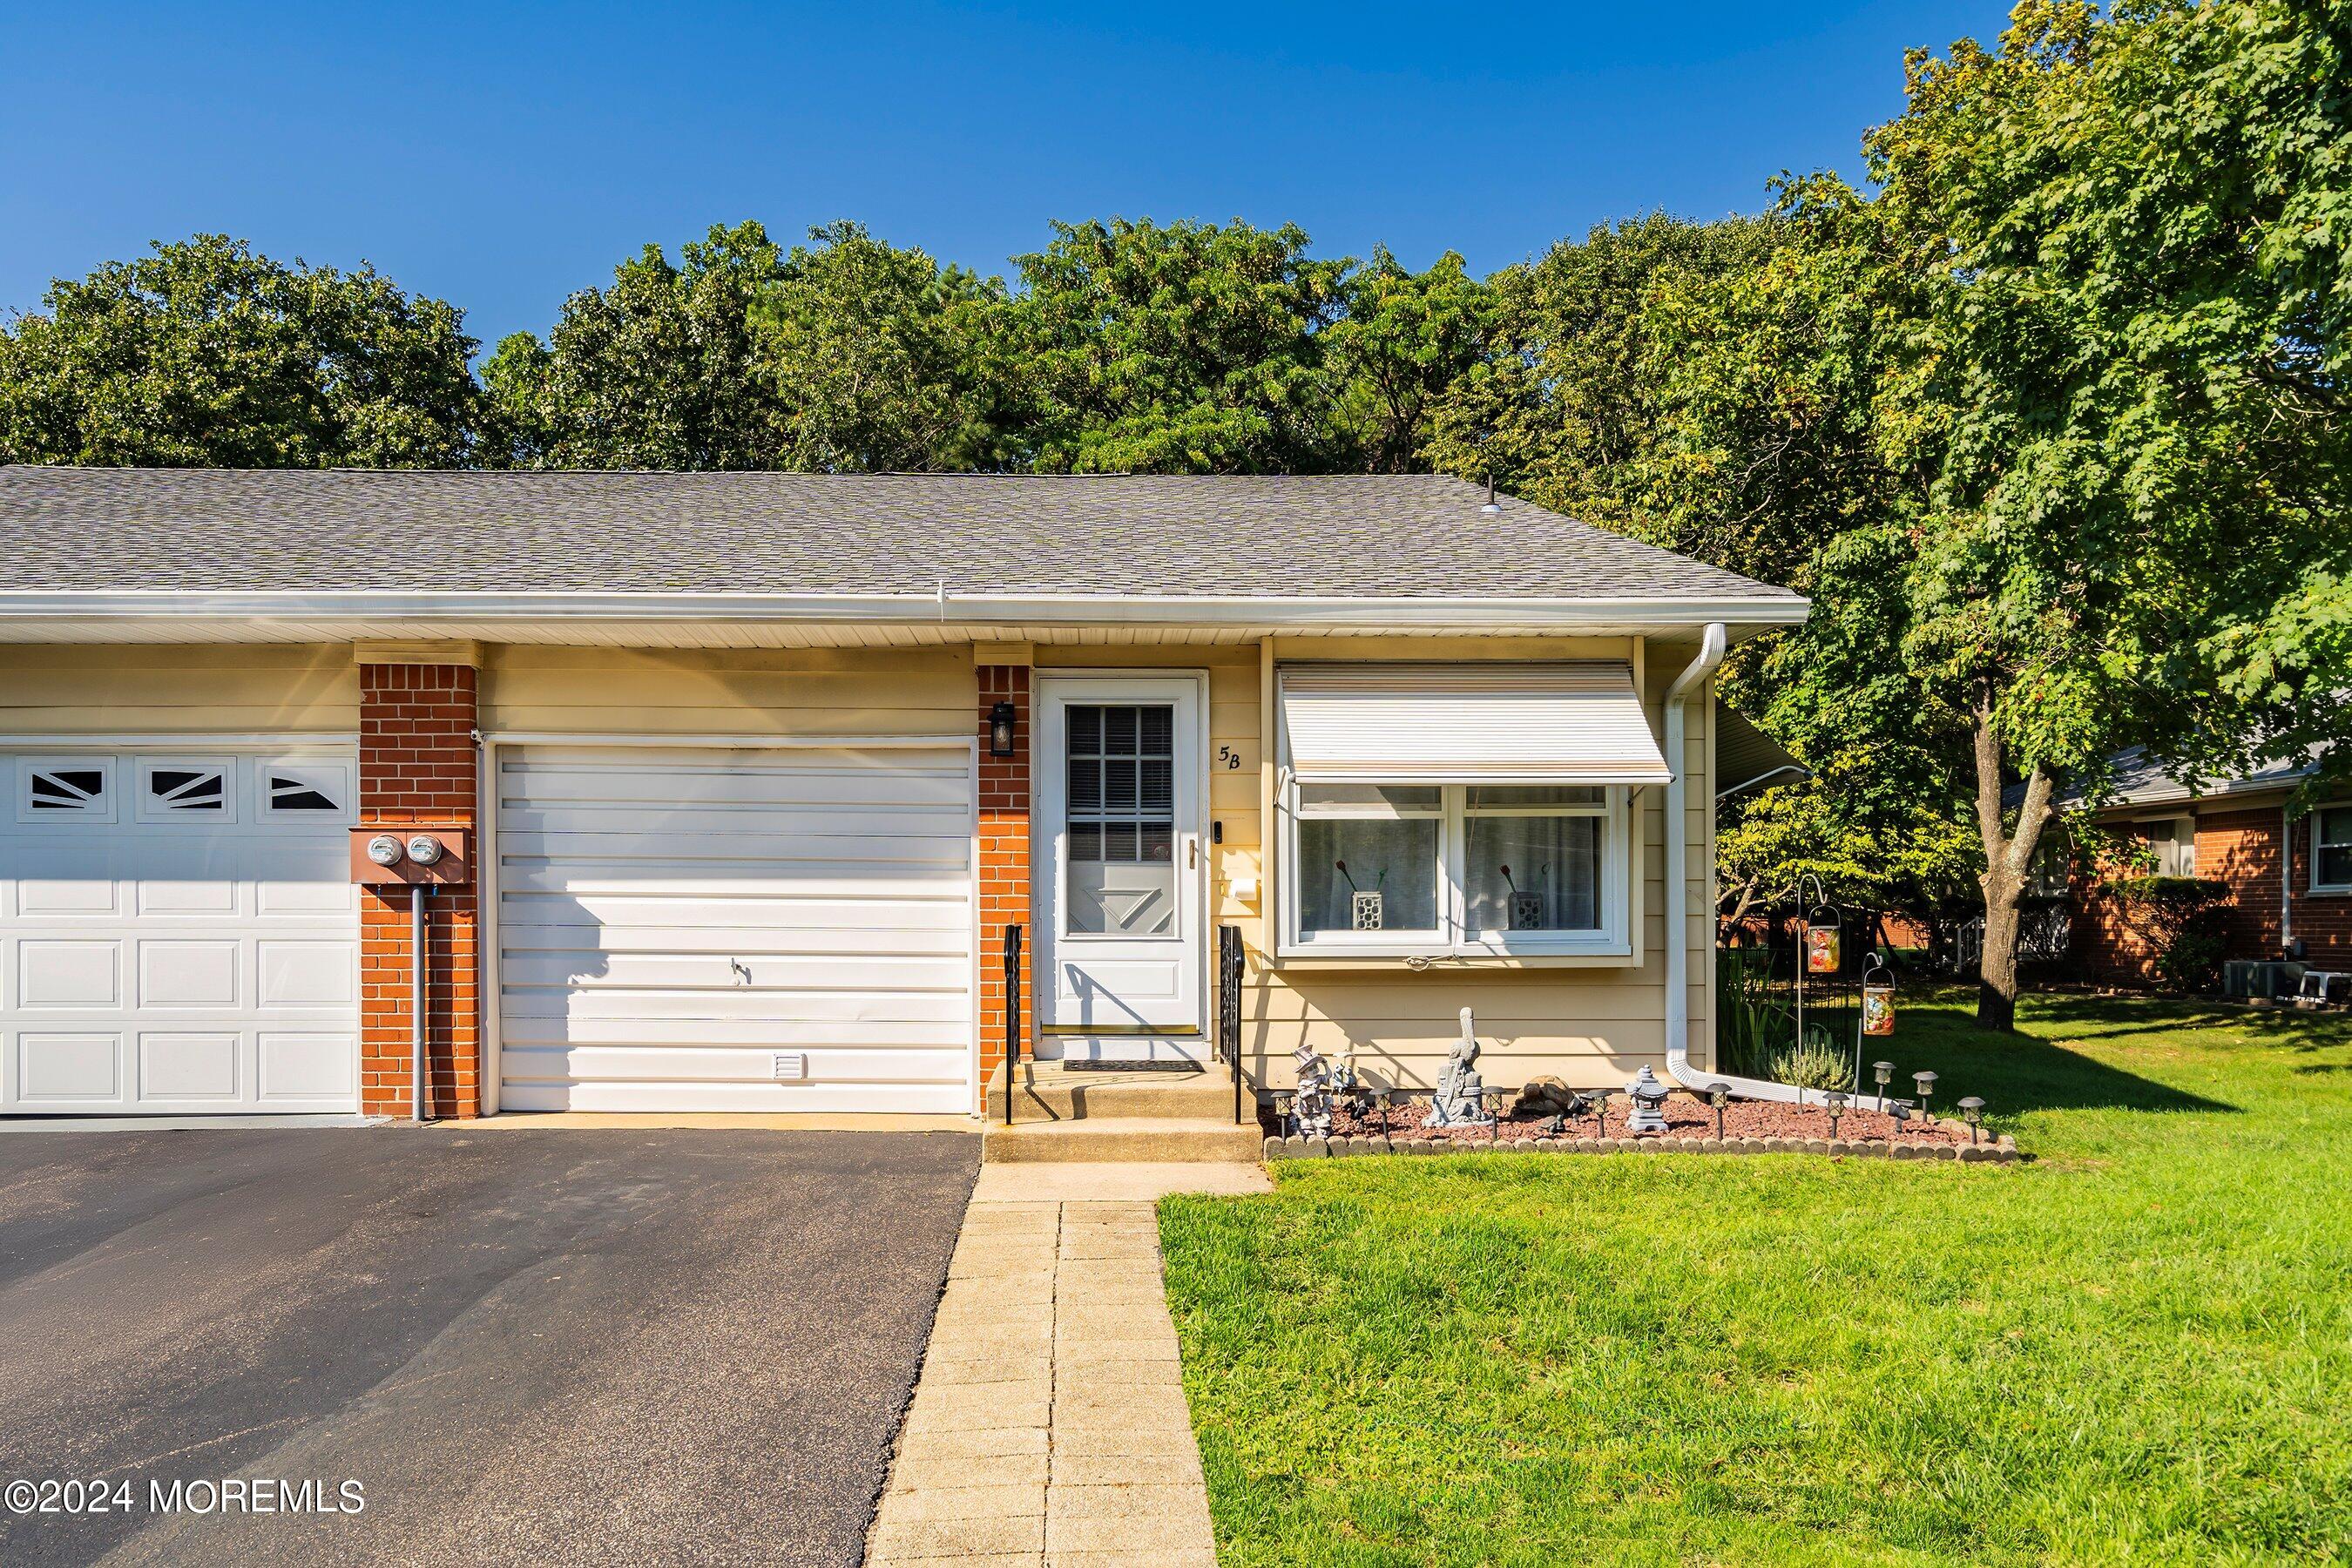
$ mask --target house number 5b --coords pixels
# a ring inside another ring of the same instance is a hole
[[[1218,766],[1226,771],[1240,771],[1244,765],[1244,760],[1240,751],[1233,745],[1219,745],[1216,755]]]

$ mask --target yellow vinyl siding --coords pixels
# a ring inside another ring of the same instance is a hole
[[[1689,643],[1652,651],[1638,638],[1400,638],[1277,640],[1233,668],[1236,683],[1246,679],[1255,700],[1225,698],[1213,672],[1212,748],[1235,746],[1258,764],[1258,778],[1246,789],[1212,778],[1213,814],[1225,824],[1225,842],[1217,855],[1217,921],[1240,927],[1249,959],[1243,996],[1243,1046],[1253,1077],[1274,1085],[1293,1080],[1292,1053],[1302,1042],[1331,1055],[1350,1047],[1378,1081],[1431,1087],[1458,1032],[1458,1009],[1474,1008],[1487,1082],[1510,1089],[1545,1072],[1580,1086],[1621,1083],[1645,1062],[1663,1073],[1664,1053],[1664,787],[1643,789],[1634,814],[1638,961],[1439,961],[1418,973],[1398,960],[1269,961],[1270,921],[1276,905],[1260,817],[1274,792],[1276,757],[1270,754],[1271,695],[1265,675],[1280,660],[1630,659],[1654,732],[1663,735],[1662,689],[1692,657]],[[1701,691],[1688,704],[1689,917],[1685,935],[1693,942],[1690,994],[1695,1058],[1705,1060],[1711,1030],[1712,921],[1708,698]],[[1234,879],[1258,877],[1259,899],[1245,907],[1230,897]]]
[[[359,680],[350,645],[0,645],[0,734],[357,732]]]
[[[971,736],[976,726],[973,660],[970,647],[928,650],[670,650],[508,645],[487,650],[480,688],[480,721],[486,731],[646,734]]]

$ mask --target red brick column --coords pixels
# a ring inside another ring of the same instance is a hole
[[[460,665],[362,664],[361,668],[360,826],[404,830],[425,827],[464,830],[474,840],[477,811],[476,669]],[[427,907],[428,1114],[437,1117],[474,1117],[480,1108],[476,892],[469,888],[434,889]],[[362,1107],[366,1113],[404,1116],[411,1114],[413,959],[410,896],[406,888],[362,889]]]
[[[1031,669],[1025,667],[981,665],[977,669],[979,758],[979,1000],[982,1089],[1003,1059],[1007,1000],[1003,955],[1004,931],[1013,923],[1024,927],[1020,973],[1024,1015],[1022,1047],[1024,1058],[1034,1051],[1034,994],[1030,971],[1034,932],[1031,928]],[[990,712],[997,702],[1010,700],[1016,710],[1014,756],[999,759],[989,752]]]

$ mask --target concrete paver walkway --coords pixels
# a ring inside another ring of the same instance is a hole
[[[933,1564],[945,1568],[1213,1568],[1213,1537],[1162,1283],[1154,1202],[1169,1190],[1263,1191],[1266,1178],[1256,1166],[1060,1165],[1045,1184],[1019,1166],[982,1183],[968,1208],[919,1383],[904,1423],[889,1481],[869,1540],[869,1565]]]

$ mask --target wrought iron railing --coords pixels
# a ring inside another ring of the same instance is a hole
[[[1244,1076],[1241,1057],[1241,1002],[1244,963],[1241,932],[1237,927],[1223,925],[1217,928],[1218,993],[1218,1054],[1229,1066],[1233,1085],[1234,1122],[1244,1124]]]
[[[1004,1079],[1003,1119],[1005,1125],[1012,1125],[1015,1078],[1020,1058],[1023,1007],[1020,964],[1024,930],[1019,924],[1009,924],[1004,931],[1003,954],[1004,973],[1005,1009]]]

